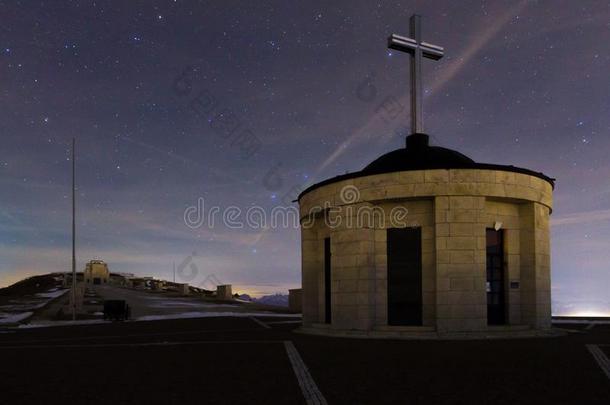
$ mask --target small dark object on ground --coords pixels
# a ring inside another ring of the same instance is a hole
[[[128,304],[123,300],[105,300],[104,303],[104,307],[103,316],[104,320],[111,319],[109,320],[120,321],[126,320],[130,318],[130,309]]]

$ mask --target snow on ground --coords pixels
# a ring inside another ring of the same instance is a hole
[[[22,312],[24,313],[10,314],[0,314],[0,325],[5,324],[12,324],[17,323],[28,318],[33,315],[33,312]],[[3,318],[2,315],[6,315]]]
[[[70,289],[63,289],[53,288],[43,293],[39,293],[20,299],[9,300],[10,304],[0,306],[0,324],[6,324],[17,323],[30,317],[35,310],[45,307],[50,301],[59,297],[67,293]]]
[[[57,298],[65,294],[70,290],[68,289],[59,290],[55,288],[43,293],[38,293],[34,295],[37,297],[51,299]]]

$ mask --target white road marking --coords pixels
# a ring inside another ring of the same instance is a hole
[[[590,330],[597,324],[593,322],[591,323],[586,327],[585,326],[585,330]]]
[[[249,317],[249,319],[250,319],[259,325],[267,329],[270,329],[271,327],[265,323],[258,319],[254,317]]]
[[[610,380],[610,361],[604,352],[602,351],[598,345],[588,344],[586,346],[589,351],[593,356],[596,361],[602,370]]]
[[[312,405],[327,405],[327,401],[319,390],[307,368],[293,343],[290,341],[284,341],[284,344],[298,382],[307,404]]]

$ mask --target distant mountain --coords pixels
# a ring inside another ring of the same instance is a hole
[[[261,297],[257,299],[252,299],[256,302],[261,304],[275,306],[288,307],[288,299],[289,299],[288,295],[279,294],[279,293],[277,294],[269,295]]]
[[[260,304],[273,306],[288,307],[288,295],[278,293],[278,294],[269,295],[263,296],[259,298],[254,298],[246,294],[242,294],[238,296],[238,299],[245,301],[255,302]]]

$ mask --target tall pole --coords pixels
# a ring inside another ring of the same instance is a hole
[[[75,240],[75,234],[76,230],[75,221],[76,206],[75,185],[75,138],[73,138],[72,147],[72,320],[76,320],[76,263]]]
[[[176,280],[176,266],[174,261],[173,263],[173,281],[175,284]]]

